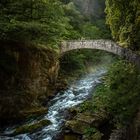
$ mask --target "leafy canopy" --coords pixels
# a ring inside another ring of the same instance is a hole
[[[69,30],[72,30],[72,28],[70,24],[69,25],[69,20],[65,15],[63,8],[63,6],[59,1],[59,0],[11,0],[2,0],[0,4],[0,39],[3,40],[10,40],[26,42],[35,42],[51,44],[55,45],[59,41],[64,38],[66,38],[70,36],[70,34]]]

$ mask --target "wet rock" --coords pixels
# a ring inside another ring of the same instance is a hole
[[[100,126],[108,120],[108,116],[105,114],[101,114],[86,112],[82,113],[79,113],[73,118],[79,121],[84,122],[90,125],[95,127],[99,127]]]
[[[59,77],[57,81],[56,86],[57,92],[66,90],[68,87],[68,81],[64,78],[66,77]]]
[[[79,107],[73,107],[68,110],[70,114],[72,117],[76,116],[79,111]]]
[[[34,108],[23,110],[20,112],[22,114],[20,115],[27,119],[32,119],[42,115],[48,112],[48,109],[44,107],[37,107],[39,108]]]
[[[64,140],[81,140],[80,136],[72,133],[68,133],[70,134],[65,134],[64,136]]]
[[[74,118],[77,118],[75,119],[86,123],[90,125],[92,124],[96,124],[94,125],[97,126],[96,121],[100,118],[95,117],[97,116],[89,115],[80,113]]]
[[[85,133],[85,129],[90,126],[89,125],[88,123],[87,125],[87,123],[76,120],[69,120],[71,121],[67,121],[65,125],[66,127],[67,128],[71,130],[73,132],[78,134],[82,134],[81,135]]]
[[[87,113],[79,113],[71,120],[67,121],[65,125],[67,129],[68,129],[75,133],[83,135],[84,134],[86,129],[90,127],[94,127],[98,128],[102,125],[107,121],[107,116],[101,116],[97,114],[93,114],[89,113],[85,112]]]
[[[124,128],[122,129],[113,130],[112,134],[111,135],[109,140],[126,140],[126,129]]]
[[[103,134],[98,131],[98,132],[95,133],[90,136],[86,136],[84,135],[82,139],[83,140],[101,140],[103,135]]]
[[[113,130],[110,136],[110,139],[108,140],[140,140],[140,108],[139,106],[138,113],[137,111],[136,115],[130,123],[129,125],[122,127],[124,128],[119,128],[115,130]]]
[[[48,120],[42,120],[33,124],[27,124],[19,127],[14,130],[16,131],[12,134],[14,135],[27,133],[31,133],[45,126],[47,126],[51,124],[52,123]]]

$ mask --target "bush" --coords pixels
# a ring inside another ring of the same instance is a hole
[[[139,87],[140,79],[140,73],[136,68],[135,66],[125,61],[120,61],[116,63],[110,68],[103,84],[98,87],[95,92],[92,100],[93,100],[88,106],[86,103],[86,109],[88,109],[93,112],[98,112],[104,111],[110,115],[112,119],[110,121],[118,127],[130,123],[130,122],[135,114],[139,106],[140,96],[140,85]],[[91,109],[92,106],[92,111]]]

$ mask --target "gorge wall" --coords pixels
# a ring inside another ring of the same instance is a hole
[[[0,82],[1,80],[0,89],[0,124],[8,122],[14,120],[18,121],[17,120],[23,117],[25,117],[24,110],[29,110],[33,108],[41,107],[41,105],[48,97],[52,96],[55,92],[55,86],[57,79],[59,67],[59,63],[57,57],[57,55],[53,50],[47,49],[44,47],[39,47],[31,46],[23,44],[18,44],[14,42],[12,43],[4,43],[4,41],[0,47]]]

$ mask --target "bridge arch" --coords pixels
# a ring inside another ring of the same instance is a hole
[[[61,42],[60,51],[60,52],[62,55],[67,52],[78,49],[92,49],[103,50],[117,55],[135,64],[140,68],[140,57],[139,55],[134,53],[132,50],[120,47],[118,44],[111,40],[100,39],[98,40],[77,40],[65,41]]]

